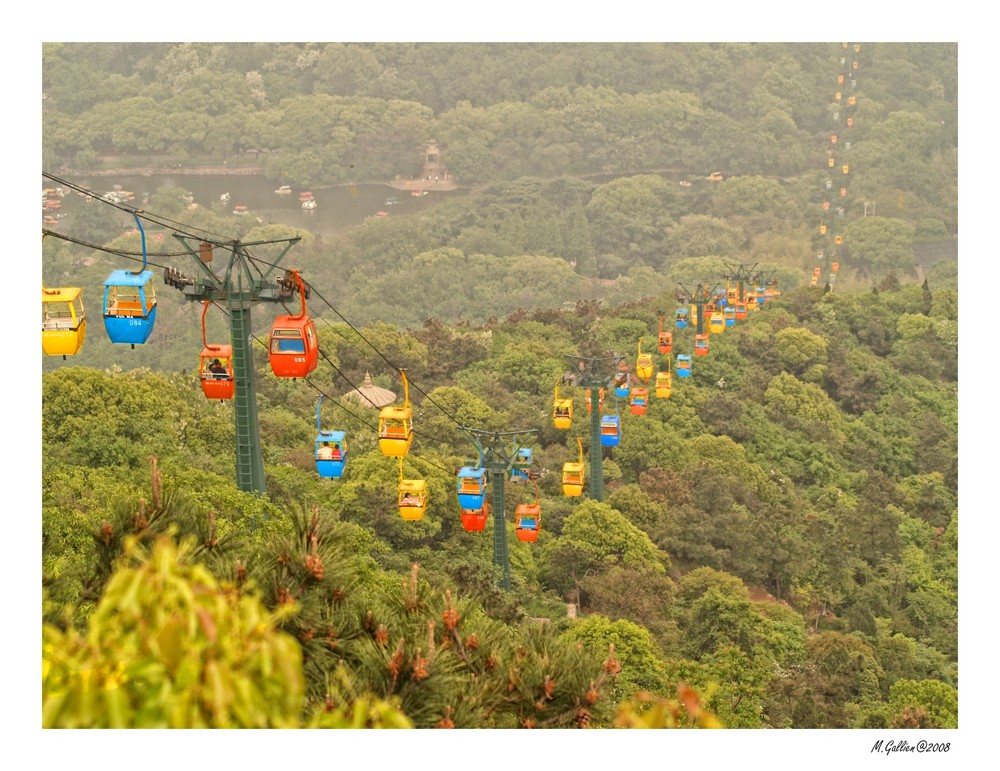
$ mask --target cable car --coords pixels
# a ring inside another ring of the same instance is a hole
[[[61,355],[64,359],[68,356],[77,354],[83,346],[86,330],[86,318],[82,298],[82,288],[75,287],[46,289],[43,285],[42,290],[42,350],[45,355]]]
[[[416,521],[421,520],[427,507],[429,496],[425,479],[403,479],[403,458],[399,457],[400,480],[398,490],[398,506],[401,519],[408,521]]]
[[[655,383],[655,396],[658,398],[669,398],[672,391],[672,377],[670,372],[666,371],[661,371],[657,373]]]
[[[746,297],[746,308],[748,312],[756,311],[760,309],[759,308],[756,295],[752,292],[749,292]]]
[[[586,389],[585,396],[588,414],[592,413],[592,406],[591,389]],[[602,388],[598,390],[598,409],[599,411],[603,409],[605,390]]]
[[[633,415],[646,415],[648,396],[648,389],[644,388],[636,388],[632,390],[630,398],[630,410]]]
[[[529,478],[529,471],[525,468],[521,468],[518,466],[529,466],[532,462],[532,449],[528,447],[520,447],[517,452],[515,464],[512,468],[510,478],[512,482],[526,482]]]
[[[292,272],[298,287],[301,298],[301,313],[295,316],[285,315],[276,317],[271,329],[269,344],[269,355],[272,371],[277,377],[294,378],[301,378],[306,376],[316,368],[319,356],[318,339],[315,323],[306,313],[306,299],[304,285],[296,270]]]
[[[715,310],[709,318],[709,332],[714,334],[724,332],[725,330],[725,320],[723,311]]]
[[[469,510],[479,510],[483,508],[486,495],[486,468],[466,466],[461,468],[458,472],[458,481],[457,486],[458,500],[461,508]]]
[[[735,308],[731,306],[727,306],[723,311],[724,318],[724,322],[726,326],[734,326],[736,319]]]
[[[563,464],[562,479],[562,491],[564,496],[574,497],[581,496],[584,482],[584,468],[582,446],[582,441],[578,438],[579,454],[579,462],[568,462]]]
[[[746,316],[747,312],[747,303],[744,301],[737,301],[734,306],[734,313],[736,320],[744,320]]]
[[[474,510],[462,509],[461,514],[461,520],[463,528],[468,532],[482,532],[485,528],[490,511],[489,503],[486,501],[481,509]]]
[[[629,374],[626,370],[625,372],[620,372],[616,375],[614,383],[614,393],[616,397],[623,398],[627,398],[629,393]]]
[[[134,209],[133,215],[141,235],[143,258],[143,269],[135,272],[120,270],[113,271],[104,283],[103,318],[108,335],[112,343],[134,345],[145,343],[148,339],[155,323],[157,304],[154,289],[152,285],[153,272],[146,269],[147,259],[145,232]]]
[[[853,127],[854,123],[854,118],[849,116],[846,120],[847,124],[847,126],[852,127]],[[845,146],[847,150],[850,150],[850,142],[848,142]]]
[[[678,354],[676,358],[676,373],[678,377],[685,378],[690,377],[691,373],[691,356],[687,354]]]
[[[555,388],[553,419],[554,426],[559,429],[569,429],[572,421],[572,413],[573,403],[571,398],[560,399],[559,394],[558,383]]]
[[[534,504],[518,504],[515,513],[515,529],[518,539],[523,542],[536,542],[541,525],[541,507],[539,503],[537,483],[535,487],[536,498]]]
[[[645,384],[652,377],[653,371],[653,365],[652,356],[647,353],[643,353],[641,349],[642,338],[639,338],[636,368],[635,372],[638,378]]]
[[[696,334],[694,338],[694,352],[696,356],[706,356],[709,352],[709,336],[706,332],[705,334]]]
[[[676,327],[679,329],[687,328],[688,324],[688,312],[686,308],[678,308],[676,311]]]
[[[600,427],[600,439],[602,446],[609,447],[614,447],[618,445],[620,441],[620,419],[618,415],[606,415],[602,417]]]
[[[660,354],[667,355],[672,351],[672,332],[663,330],[663,318],[661,315],[658,320],[659,325],[658,334],[658,349]]]
[[[199,356],[199,379],[205,396],[210,399],[226,400],[234,398],[235,384],[232,360],[232,346],[228,344],[212,345],[207,343],[205,320],[210,302],[206,301],[203,308],[202,319],[202,329],[203,347]]]
[[[390,405],[382,408],[379,415],[379,426],[378,431],[380,451],[386,456],[403,458],[407,455],[413,439],[412,412],[408,394],[408,381],[405,370],[401,368],[400,372],[404,390],[404,404],[398,407]]]
[[[320,477],[327,478],[342,478],[347,458],[346,440],[346,433],[342,431],[324,431],[321,427],[320,415],[321,407],[324,396],[320,395],[317,405],[316,415],[317,435],[315,441],[314,454],[317,471]]]

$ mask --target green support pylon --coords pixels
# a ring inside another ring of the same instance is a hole
[[[565,354],[564,356],[577,362],[581,374],[576,378],[577,385],[590,389],[591,442],[590,449],[590,471],[589,490],[591,499],[603,502],[604,492],[603,469],[603,452],[600,437],[601,412],[600,405],[600,389],[610,387],[613,376],[613,371],[622,358],[618,355],[601,358],[582,357]],[[611,363],[612,374],[605,374],[603,370],[608,363]]]
[[[491,483],[492,508],[494,520],[494,564],[501,570],[500,587],[505,591],[511,591],[511,576],[507,538],[505,508],[505,492],[506,472],[498,473],[489,470]]]
[[[597,501],[603,501],[604,495],[603,466],[603,453],[601,439],[601,420],[600,395],[599,389],[591,387],[590,396],[591,436],[590,459],[590,497]]]
[[[287,275],[275,282],[273,275],[279,263],[299,238],[243,243],[237,241],[227,242],[197,241],[197,248],[193,248],[190,237],[175,232],[174,236],[194,259],[202,274],[200,279],[189,277],[170,267],[164,271],[164,282],[181,290],[186,300],[225,304],[229,315],[235,385],[234,402],[234,417],[236,444],[236,480],[239,490],[261,494],[267,492],[259,428],[252,346],[251,308],[254,302],[284,302],[292,298],[295,290]],[[271,262],[253,265],[247,246],[286,244],[279,256]],[[216,247],[229,250],[230,256],[220,276],[211,269]]]
[[[515,468],[527,471],[526,466],[519,459],[520,444],[518,437],[536,433],[532,431],[500,432],[461,427],[475,445],[479,454],[479,466],[487,471],[491,486],[491,502],[494,521],[494,538],[493,561],[500,573],[498,586],[505,591],[511,591],[511,577],[505,513],[505,484],[510,471]],[[512,443],[512,449],[508,450],[507,443]]]

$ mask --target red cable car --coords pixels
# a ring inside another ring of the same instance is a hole
[[[515,525],[517,538],[523,542],[536,542],[541,525],[541,508],[539,503],[537,481],[535,487],[536,496],[534,504],[521,504],[517,506],[515,514]]]
[[[306,314],[306,301],[304,285],[297,271],[292,271],[302,299],[302,313],[295,316],[287,315],[279,316],[275,319],[270,333],[269,348],[269,357],[272,370],[277,377],[294,378],[303,378],[316,368],[318,361],[318,337],[314,321]]]
[[[461,521],[464,529],[468,532],[479,532],[484,531],[490,511],[489,501],[484,501],[482,508],[477,510],[467,509],[462,509],[461,514]]]
[[[207,398],[223,401],[234,398],[235,386],[232,359],[233,352],[231,344],[217,345],[211,345],[207,343],[205,319],[210,302],[205,301],[202,316],[202,326],[203,348],[200,354],[199,376],[203,391]]]
[[[658,349],[660,354],[667,355],[672,351],[672,332],[663,329],[663,316],[660,316],[658,320]]]

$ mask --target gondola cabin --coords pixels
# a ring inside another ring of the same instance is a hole
[[[660,354],[667,355],[671,353],[672,349],[672,332],[668,331],[660,331],[658,338],[658,349]]]
[[[401,518],[407,521],[417,521],[423,518],[428,502],[428,492],[425,479],[401,479],[398,490],[398,505]]]
[[[644,388],[636,388],[632,390],[630,398],[630,412],[634,415],[645,415],[646,413],[648,398],[648,389]]]
[[[103,316],[106,330],[112,343],[133,345],[145,343],[152,332],[156,316],[157,304],[152,283],[153,271],[145,270],[135,273],[125,270],[115,270],[104,283]]]
[[[620,419],[618,415],[607,415],[602,417],[600,428],[600,440],[603,447],[616,447],[620,442]]]
[[[380,451],[386,456],[403,458],[407,455],[413,439],[412,410],[410,406],[390,406],[381,409],[379,416],[379,426],[378,431]]]
[[[584,482],[584,464],[581,462],[568,462],[563,465],[562,478],[562,489],[563,495],[571,497],[581,496]]]
[[[730,326],[734,326],[736,321],[736,312],[734,306],[727,306],[723,311],[725,325],[728,327]]]
[[[637,360],[636,369],[636,374],[638,378],[644,382],[648,381],[652,377],[653,371],[653,365],[652,356],[647,353],[640,353]]]
[[[64,288],[42,289],[42,348],[45,355],[59,355],[64,357],[77,354],[83,346],[86,330],[86,318],[82,298],[82,288]]]
[[[517,457],[514,467],[512,467],[510,479],[514,482],[526,482],[529,478],[527,467],[531,465],[533,452],[531,448],[527,447],[520,447],[517,452]]]
[[[658,398],[669,398],[672,391],[672,377],[670,372],[662,371],[657,373],[655,384],[655,396]]]
[[[210,399],[217,399],[221,401],[233,399],[235,391],[235,384],[232,361],[232,345],[206,345],[201,351],[200,355],[199,378],[205,396]]]
[[[678,377],[685,378],[690,377],[691,373],[691,356],[687,354],[678,354],[676,362],[676,373]]]
[[[516,508],[515,515],[515,530],[518,539],[523,542],[536,542],[541,525],[541,508],[537,501],[533,504],[521,504]]]
[[[591,389],[586,389],[585,398],[588,414],[591,414],[593,409],[591,391]],[[604,389],[602,388],[598,390],[598,410],[603,409],[605,393]]]
[[[724,313],[719,310],[715,310],[708,319],[708,326],[709,332],[715,334],[725,332],[725,320]]]
[[[341,478],[344,472],[347,458],[346,440],[346,433],[342,431],[320,431],[317,435],[315,442],[315,456],[317,472],[322,478]]]
[[[559,398],[557,388],[556,393],[556,397],[554,401],[553,418],[554,426],[558,429],[569,429],[572,422],[572,415],[573,403],[571,398]]]
[[[694,340],[694,352],[696,356],[706,356],[709,352],[709,334],[696,334]]]
[[[488,502],[484,502],[484,506],[480,509],[474,510],[462,509],[461,514],[461,520],[463,528],[468,532],[481,532],[485,529],[490,511]]]
[[[776,297],[776,295],[774,291],[770,289],[766,289],[763,299],[766,305],[771,303]]]
[[[685,329],[688,325],[688,310],[685,308],[678,308],[676,311],[676,327],[679,329]]]
[[[747,303],[744,301],[736,301],[734,305],[734,315],[736,320],[745,320],[747,313]]]
[[[621,372],[616,376],[614,384],[614,393],[617,398],[627,398],[629,394],[629,376],[627,372]]]
[[[462,509],[475,510],[482,509],[485,501],[486,493],[486,469],[479,467],[461,467],[458,473],[457,491],[459,504]]]
[[[319,354],[318,339],[315,323],[308,315],[303,314],[296,316],[284,315],[276,317],[270,333],[269,350],[270,364],[273,372],[277,377],[290,378],[304,378],[317,367]]]
[[[746,310],[750,312],[759,310],[759,306],[758,304],[756,295],[752,292],[747,294],[745,304],[746,302]]]

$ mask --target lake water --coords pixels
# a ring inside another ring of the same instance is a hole
[[[191,192],[195,204],[230,212],[238,205],[247,206],[252,214],[270,222],[305,228],[318,235],[328,236],[342,233],[360,224],[380,211],[386,211],[390,217],[406,216],[419,213],[439,203],[445,196],[467,195],[468,190],[434,191],[417,198],[405,190],[397,190],[387,184],[365,184],[310,188],[317,203],[316,209],[307,212],[302,209],[299,194],[305,189],[293,187],[291,194],[279,194],[274,191],[277,185],[261,176],[243,175],[163,175],[150,176],[96,177],[68,178],[72,183],[101,195],[119,185],[122,189],[136,193],[130,204],[142,209],[143,194],[152,194],[160,187],[179,187]],[[83,204],[83,198],[72,193],[63,198],[59,212],[71,216],[76,207]],[[43,179],[43,188],[55,186],[52,181]],[[398,202],[389,206],[385,201],[394,196]],[[226,193],[231,197],[223,204],[221,196]]]

